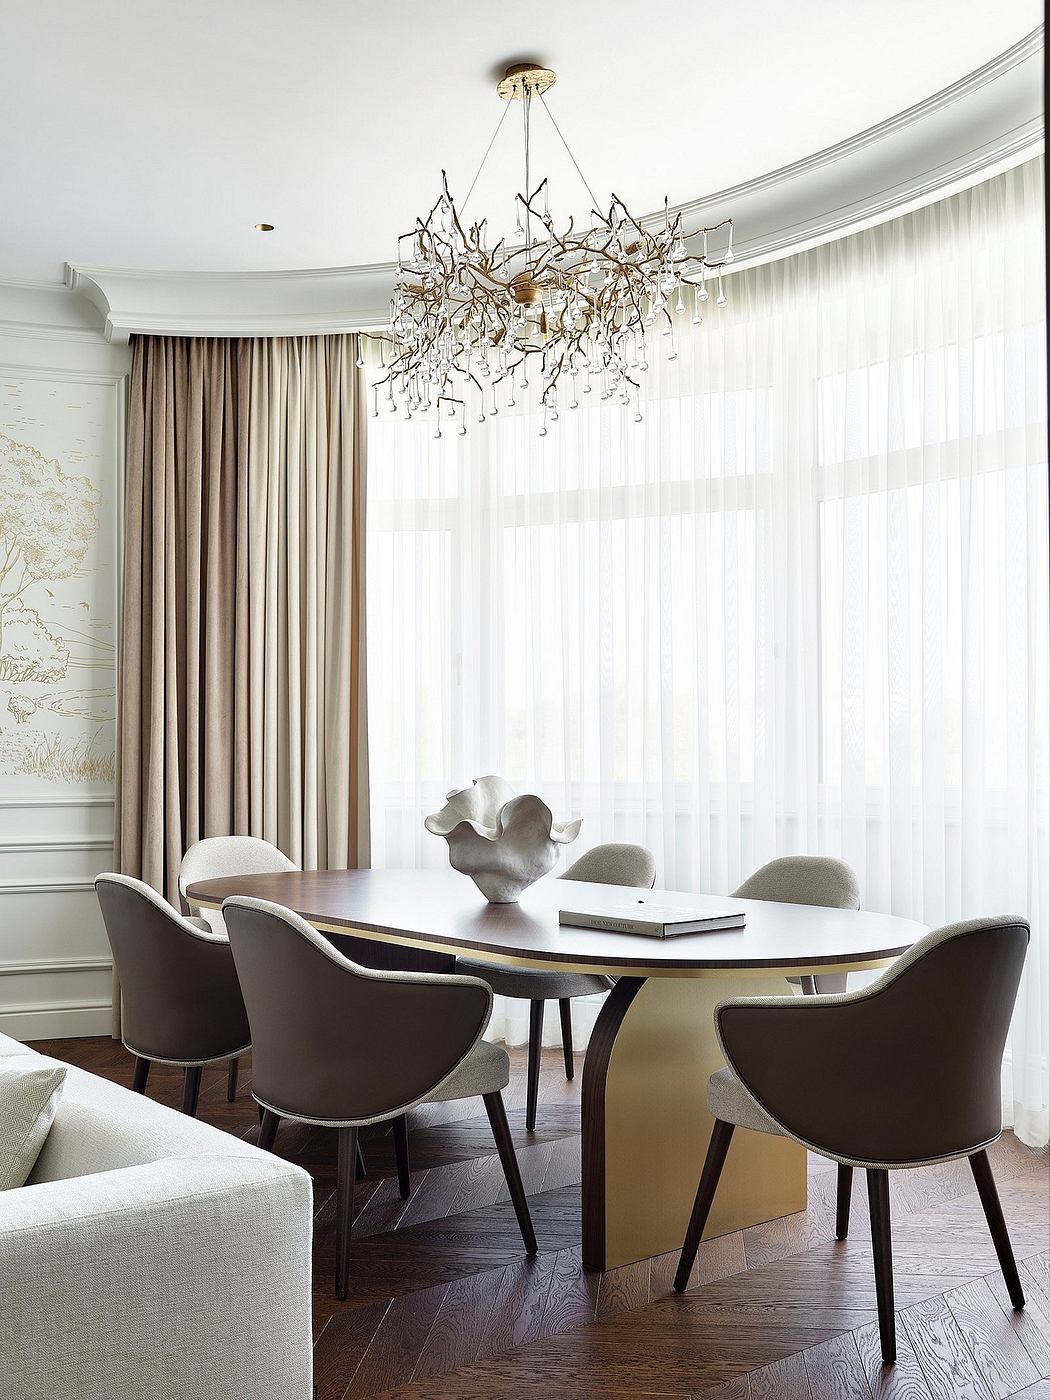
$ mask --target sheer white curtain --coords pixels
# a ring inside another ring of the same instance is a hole
[[[1034,936],[1012,1037],[1006,1088],[1019,1133],[1031,1143],[1047,1140],[1048,823],[1048,572],[1042,164],[1034,161],[948,200],[841,241],[731,278],[729,307],[663,340],[642,383],[644,422],[588,392],[540,439],[534,402],[457,433],[386,413],[369,420],[368,624],[373,863],[380,865],[441,865],[445,846],[421,827],[448,788],[490,771],[544,795],[558,814],[583,816],[583,833],[568,857],[601,840],[637,840],[655,850],[662,886],[723,893],[776,854],[826,851],[858,870],[866,906],[938,923],[987,912],[1024,911]],[[524,1010],[492,1027],[515,1041],[524,1038]]]

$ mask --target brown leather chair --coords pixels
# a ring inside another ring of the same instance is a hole
[[[338,1129],[336,1295],[342,1299],[347,1294],[357,1133],[362,1126],[393,1121],[395,1134],[404,1129],[406,1111],[419,1104],[478,1096],[483,1098],[527,1253],[535,1254],[537,1245],[500,1092],[509,1081],[509,1058],[502,1048],[480,1039],[491,1012],[492,992],[484,982],[470,977],[423,973],[378,972],[355,965],[295,913],[269,901],[233,896],[222,907],[253,1033],[253,1095],[264,1110],[259,1145],[271,1149],[281,1117]]]
[[[251,1048],[250,1031],[229,942],[210,930],[205,920],[184,917],[143,881],[124,875],[108,872],[94,882],[121,986],[122,1008],[121,1032],[124,1045],[136,1058],[133,1088],[144,1094],[152,1060],[185,1067],[183,1111],[196,1116],[203,1065],[231,1059],[231,1091],[235,1090],[237,1058]]]
[[[535,971],[457,959],[456,971],[486,980],[497,995],[530,1002],[530,1023],[528,1049],[526,1113],[526,1132],[535,1130],[545,1001],[557,1000],[559,1004],[563,1053],[566,1079],[573,1080],[574,1070],[571,998],[607,992],[613,980],[597,974]],[[560,879],[639,888],[653,888],[657,866],[654,857],[645,847],[631,844],[608,843],[593,847],[564,872]]]
[[[860,887],[855,873],[849,865],[835,858],[820,856],[797,855],[777,858],[758,869],[733,893],[735,897],[766,901],[848,909],[860,909]],[[831,973],[787,979],[800,984],[805,994],[845,992],[846,988],[846,974]]]
[[[846,1238],[853,1168],[866,1169],[882,1352],[886,1363],[896,1360],[888,1171],[968,1157],[1013,1307],[1024,1308],[1024,1297],[986,1152],[1001,1133],[1001,1062],[1029,937],[1029,924],[1020,916],[1002,916],[949,925],[922,938],[872,986],[848,995],[733,999],[715,1009],[716,1028],[728,1065],[709,1080],[708,1099],[715,1122],[675,1280],[676,1291],[685,1290],[735,1127],[783,1135],[839,1163],[836,1238]]]
[[[203,908],[187,897],[187,888],[194,883],[234,876],[295,871],[301,869],[271,843],[263,839],[250,836],[232,835],[204,838],[197,841],[185,852],[180,866],[179,881],[180,897],[191,918],[202,921],[225,938],[225,929],[219,910]],[[235,1101],[237,1088],[238,1060],[230,1062],[227,1098],[229,1102]],[[364,1175],[363,1162],[359,1162],[359,1175]]]

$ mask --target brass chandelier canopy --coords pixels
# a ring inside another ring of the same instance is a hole
[[[678,357],[675,318],[692,311],[692,325],[700,325],[710,276],[717,280],[717,306],[726,305],[721,272],[732,260],[732,220],[686,232],[680,212],[672,215],[665,200],[663,220],[637,220],[614,193],[606,214],[599,213],[596,200],[547,105],[545,94],[557,80],[553,71],[533,62],[509,66],[496,91],[507,104],[464,201],[465,209],[512,102],[523,104],[524,192],[516,195],[517,224],[512,240],[491,241],[487,219],[467,224],[442,171],[442,192],[426,216],[398,240],[399,258],[391,309],[392,360],[379,362],[386,375],[373,386],[373,412],[378,414],[380,387],[394,413],[400,405],[408,417],[435,412],[439,438],[443,416],[457,420],[459,433],[465,433],[468,396],[480,422],[515,404],[515,388],[528,388],[530,368],[538,371],[543,437],[559,416],[559,405],[575,409],[596,380],[602,399],[618,399],[641,422],[638,375],[647,369],[651,352],[666,339],[668,359]],[[547,178],[531,185],[531,116],[534,99],[543,107],[594,203],[590,228],[576,230],[573,220],[559,233],[549,212]],[[708,236],[725,231],[725,246],[718,258],[709,254]],[[700,252],[690,252],[687,243],[701,239]]]

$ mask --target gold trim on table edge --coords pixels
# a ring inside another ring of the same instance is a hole
[[[605,962],[594,964],[525,957],[479,948],[465,943],[435,942],[416,936],[407,937],[376,930],[318,920],[300,914],[311,926],[320,931],[452,956],[462,956],[472,961],[539,971],[647,978],[653,977],[704,978],[714,979],[732,977],[804,976],[878,970],[892,965],[900,954],[867,958],[848,962],[795,964],[782,966],[761,964],[750,967],[738,967],[728,963],[718,967],[696,968],[669,967],[665,964],[649,965],[616,965]],[[200,908],[221,910],[222,901],[194,897],[192,903]]]

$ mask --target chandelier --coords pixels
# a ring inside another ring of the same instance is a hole
[[[617,400],[642,422],[638,378],[660,347],[671,361],[678,355],[676,319],[689,314],[693,326],[700,326],[710,278],[716,283],[716,306],[726,305],[721,272],[732,260],[732,220],[686,232],[680,212],[671,215],[666,199],[662,218],[637,219],[614,193],[604,215],[547,105],[545,93],[557,81],[554,71],[529,63],[510,66],[496,91],[507,103],[461,209],[457,208],[443,170],[441,194],[426,216],[398,240],[398,264],[391,306],[392,359],[381,350],[379,368],[387,373],[373,385],[373,413],[378,415],[380,389],[385,387],[390,412],[403,408],[406,417],[436,413],[436,437],[442,437],[441,419],[452,418],[465,435],[468,401],[480,424],[515,404],[515,391],[539,383],[543,437],[561,409],[579,407],[580,396],[598,387],[602,400]],[[467,224],[464,211],[511,105],[523,104],[524,190],[515,197],[517,223],[512,240],[492,238],[487,218]],[[594,204],[589,228],[576,229],[573,219],[559,232],[549,212],[547,178],[531,186],[531,114],[538,98]],[[709,254],[709,236],[724,232],[726,241],[719,257]]]

